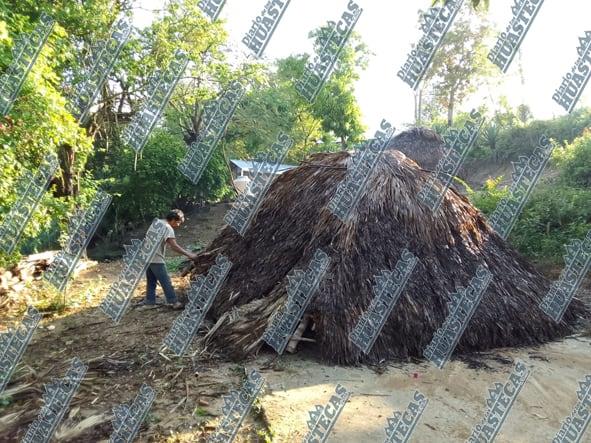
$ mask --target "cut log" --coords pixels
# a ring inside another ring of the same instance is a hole
[[[34,263],[42,262],[46,262],[48,263],[52,261],[59,251],[55,250],[52,250],[30,255],[24,258],[21,262]]]
[[[23,303],[23,298],[17,295],[22,292],[28,282],[41,279],[43,274],[48,268],[58,251],[47,251],[42,253],[29,256],[24,258],[18,263],[7,269],[0,269],[0,309],[9,309],[13,305]]]
[[[310,319],[309,315],[304,315],[296,330],[292,336],[286,348],[287,352],[291,353],[295,353],[297,348],[298,342],[304,340],[302,336],[306,329],[309,323]],[[310,339],[306,340],[307,341]]]

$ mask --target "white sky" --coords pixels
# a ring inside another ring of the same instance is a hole
[[[460,109],[466,111],[484,102],[489,108],[494,109],[500,96],[505,95],[513,107],[525,102],[530,106],[535,118],[543,119],[567,114],[553,99],[552,95],[577,59],[578,38],[591,29],[591,0],[545,0],[521,46],[521,56],[525,85],[521,84],[519,72],[519,54],[515,57],[507,74],[497,73],[505,78],[502,85],[483,89]],[[356,94],[367,130],[366,136],[372,136],[383,117],[400,129],[413,121],[414,101],[412,89],[395,75],[405,61],[410,48],[420,38],[417,10],[429,8],[431,0],[398,1],[388,0],[356,0],[363,12],[355,28],[374,55],[356,85]],[[346,7],[348,0],[292,0],[265,51],[264,57],[270,59],[285,57],[293,53],[312,52],[311,41],[307,38],[308,32],[332,20],[337,21]],[[267,0],[227,0],[220,16],[225,21],[231,44],[239,50],[246,49],[240,40],[249,29],[252,21],[262,10]],[[489,19],[498,31],[504,30],[512,16],[511,9],[514,0],[490,0]],[[138,0],[139,9],[134,10],[136,25],[144,25],[150,22],[150,10],[161,8],[165,0]],[[591,83],[589,84],[576,107],[591,106]],[[465,0],[464,8],[470,7]]]

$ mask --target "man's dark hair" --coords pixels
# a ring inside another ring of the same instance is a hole
[[[185,217],[184,218],[184,214],[181,210],[177,209],[172,209],[166,216],[166,220],[169,221],[184,221]]]

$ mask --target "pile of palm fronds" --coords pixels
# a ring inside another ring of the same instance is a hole
[[[416,197],[429,174],[397,150],[387,150],[381,158],[348,222],[344,224],[327,209],[327,205],[346,173],[352,157],[347,153],[317,154],[302,165],[284,173],[275,180],[244,237],[228,227],[200,254],[192,269],[192,276],[205,273],[220,253],[229,258],[234,265],[208,313],[216,323],[206,338],[207,342],[237,359],[255,351],[263,344],[261,338],[273,315],[286,301],[287,274],[293,269],[306,269],[317,247],[331,257],[330,267],[307,308],[306,314],[310,321],[306,335],[314,339],[321,356],[328,361],[350,364],[365,361],[420,356],[449,313],[448,300],[457,287],[466,287],[482,263],[494,276],[456,348],[457,352],[479,351],[496,347],[531,345],[546,342],[572,333],[579,319],[589,314],[579,299],[572,302],[561,323],[557,324],[538,309],[538,303],[549,290],[550,282],[489,227],[486,220],[468,200],[453,190],[447,191],[440,211],[434,214]],[[374,276],[384,269],[392,270],[405,248],[414,254],[419,260],[371,352],[367,357],[349,341],[349,335],[373,298]],[[419,131],[411,131],[405,138],[414,137],[418,152],[425,136]]]

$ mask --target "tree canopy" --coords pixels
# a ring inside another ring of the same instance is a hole
[[[320,147],[347,146],[360,140],[364,130],[352,86],[366,65],[367,49],[357,34],[352,37],[340,55],[335,71],[317,100],[312,105],[297,94],[294,85],[313,54],[294,54],[271,63],[239,60],[229,43],[223,20],[210,21],[198,7],[199,0],[169,0],[147,27],[133,31],[108,75],[87,121],[80,125],[68,106],[72,83],[80,80],[95,55],[97,43],[108,38],[112,24],[124,14],[133,12],[125,0],[63,1],[0,1],[0,68],[5,71],[13,60],[14,39],[33,30],[43,12],[52,17],[56,24],[9,114],[0,120],[0,142],[2,146],[0,169],[0,217],[6,214],[18,197],[14,189],[24,171],[37,171],[45,154],[52,152],[58,155],[60,168],[26,228],[23,252],[29,252],[52,245],[62,235],[73,211],[88,204],[97,189],[113,194],[113,201],[98,233],[99,238],[117,239],[129,228],[152,218],[172,205],[185,206],[232,196],[232,186],[228,158],[253,158],[257,153],[267,150],[280,130],[287,132],[295,141],[287,160],[297,162]],[[197,186],[187,181],[176,169],[188,146],[202,135],[205,105],[221,96],[235,79],[243,82],[247,91]],[[178,48],[186,52],[189,64],[173,93],[158,126],[154,130],[140,157],[122,141],[121,134],[146,99],[151,78],[169,64]],[[310,31],[316,50],[326,27]]]

